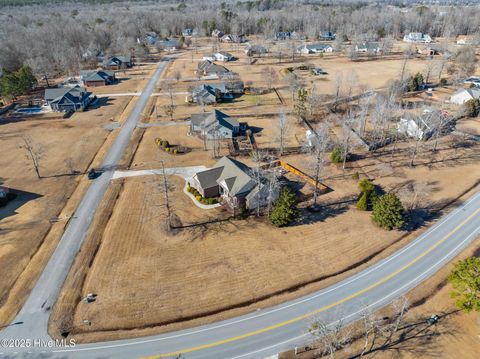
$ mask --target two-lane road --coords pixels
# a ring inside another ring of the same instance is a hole
[[[390,256],[357,274],[334,285],[309,295],[277,306],[209,325],[166,334],[135,339],[80,345],[73,348],[55,348],[48,353],[53,358],[131,358],[149,356],[154,358],[171,357],[182,353],[185,358],[219,359],[234,358],[264,358],[268,356],[304,343],[310,339],[306,329],[313,316],[319,318],[328,323],[333,323],[340,318],[350,321],[357,319],[367,304],[373,310],[384,306],[396,298],[406,293],[438,270],[476,239],[480,232],[480,193],[477,193],[459,208],[443,218],[417,239]],[[21,338],[29,337],[29,332],[23,332]],[[31,357],[43,357],[34,352]]]
[[[0,358],[134,358],[143,356],[162,357],[173,357],[182,352],[184,358],[210,359],[245,358],[263,358],[308,341],[307,327],[313,317],[321,318],[325,323],[333,323],[340,318],[350,321],[357,319],[367,304],[372,310],[380,308],[410,290],[437,271],[478,237],[480,230],[480,192],[459,208],[446,216],[414,241],[397,252],[349,278],[317,292],[277,306],[256,311],[252,313],[212,324],[166,334],[134,339],[79,345],[70,348],[54,347],[0,348]],[[83,241],[92,219],[113,175],[113,170],[124,152],[142,111],[166,63],[162,62],[140,97],[132,113],[122,128],[102,166],[107,170],[92,183],[77,209],[59,244],[35,286],[28,300],[15,320],[24,323],[10,326],[0,332],[0,344],[5,343],[2,339],[9,338],[34,340],[48,339],[47,328],[49,313],[57,297],[62,284]]]
[[[81,246],[92,221],[97,208],[103,197],[113,175],[116,166],[122,157],[129,143],[133,131],[139,122],[142,112],[154,89],[157,82],[169,59],[165,58],[158,65],[155,71],[138,100],[129,116],[120,130],[115,140],[107,154],[102,164],[103,173],[92,182],[77,208],[62,237],[56,249],[47,264],[22,309],[14,322],[23,322],[23,324],[11,326],[1,332],[1,337],[24,337],[28,336],[32,338],[48,338],[47,325],[50,312],[57,298],[62,285]]]

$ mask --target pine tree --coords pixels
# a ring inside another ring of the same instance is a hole
[[[379,197],[374,201],[373,206],[372,219],[381,227],[390,230],[399,228],[403,225],[404,221],[403,216],[404,210],[401,202],[397,196],[393,193],[390,193]]]
[[[451,293],[451,297],[456,299],[456,306],[460,309],[466,312],[475,311],[480,312],[480,258],[476,257],[471,257],[456,263],[454,268],[448,278],[454,289]]]
[[[298,211],[296,207],[296,203],[295,194],[289,187],[284,187],[281,191],[278,199],[274,205],[269,218],[271,223],[275,226],[279,227],[284,226],[290,223],[296,219],[298,215]]]

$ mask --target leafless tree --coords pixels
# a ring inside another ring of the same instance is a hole
[[[23,148],[26,152],[26,158],[31,161],[37,177],[39,179],[43,178],[40,173],[40,162],[43,157],[45,152],[43,146],[33,143],[30,137],[24,136],[22,139],[22,143],[19,148]]]
[[[277,125],[275,127],[274,125],[275,132],[274,137],[276,142],[277,142],[279,150],[279,156],[282,156],[286,146],[287,138],[291,129],[290,122],[289,118],[282,112],[279,116]]]
[[[278,76],[276,71],[274,68],[270,67],[267,67],[263,69],[262,74],[263,79],[265,82],[268,90],[271,90],[273,86],[274,82],[275,84],[278,79]]]
[[[180,79],[182,78],[182,75],[180,71],[175,71],[174,73],[174,77],[177,82],[181,80]]]
[[[328,324],[319,319],[315,319],[310,326],[309,331],[316,338],[315,341],[318,348],[318,353],[321,355],[327,355],[331,358],[335,358],[335,353],[346,346],[351,342],[351,327],[346,325],[342,318],[333,323]]]
[[[325,154],[329,144],[329,125],[326,123],[322,123],[317,129],[314,137],[312,143],[312,145],[309,149],[309,153],[313,171],[313,178],[315,182],[315,186],[313,196],[313,206],[316,206],[317,202],[318,194],[318,186],[321,182],[321,178],[325,163]]]
[[[337,72],[335,76],[334,92],[335,94],[334,106],[333,107],[335,112],[338,105],[338,102],[340,98],[343,80],[343,73],[341,72]]]

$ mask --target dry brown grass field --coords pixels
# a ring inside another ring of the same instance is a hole
[[[17,193],[17,199],[0,209],[0,261],[4,278],[0,286],[0,312],[1,324],[6,324],[15,315],[56,245],[67,223],[88,185],[84,173],[91,167],[99,167],[104,155],[118,131],[105,129],[113,122],[123,123],[137,99],[126,96],[105,99],[100,101],[100,105],[94,105],[86,111],[73,114],[69,119],[64,119],[58,114],[53,113],[21,117],[7,114],[0,117],[0,147],[9,150],[4,152],[0,161],[1,176],[5,184]],[[41,179],[37,178],[30,160],[26,156],[26,150],[21,148],[23,137],[30,139],[35,151],[40,154],[40,169]],[[135,80],[135,87],[142,88],[149,75]],[[78,175],[72,175],[72,170],[78,171]],[[151,72],[153,67],[149,66],[147,72]]]
[[[437,152],[433,153],[429,143],[423,144],[414,168],[409,167],[409,149],[405,143],[399,144],[392,158],[389,147],[370,154],[356,148],[357,160],[347,164],[346,170],[327,161],[322,181],[334,191],[320,197],[321,211],[313,213],[303,208],[299,223],[280,229],[274,228],[264,219],[225,220],[229,215],[222,209],[200,210],[182,191],[186,181],[173,175],[168,178],[170,202],[176,225],[186,227],[169,231],[165,229],[165,207],[161,178],[155,175],[113,181],[96,217],[88,238],[68,277],[52,316],[49,331],[55,337],[65,328],[80,341],[94,341],[152,334],[198,325],[249,312],[312,292],[348,276],[393,252],[423,232],[430,225],[423,216],[430,211],[447,210],[468,196],[478,182],[478,145],[456,148],[453,134],[441,139]],[[241,115],[240,120],[262,129],[256,137],[260,148],[275,147],[275,114],[291,110],[291,95],[283,71],[286,67],[307,62],[323,68],[329,73],[324,77],[315,77],[305,71],[299,75],[306,86],[314,84],[318,93],[329,94],[333,92],[336,73],[354,70],[358,76],[358,85],[354,92],[364,88],[380,89],[399,75],[403,61],[400,55],[355,62],[334,54],[304,56],[293,64],[285,59],[279,64],[277,59],[267,56],[250,65],[243,51],[228,45],[221,45],[240,59],[225,65],[255,87],[265,87],[262,74],[267,66],[273,67],[279,76],[274,86],[279,89],[281,99],[273,92],[263,95],[245,95],[232,102],[206,107],[205,112],[217,107],[228,114]],[[136,130],[121,168],[139,169],[158,168],[161,159],[167,167],[213,165],[216,161],[200,139],[188,135],[188,125],[184,122],[192,113],[202,111],[198,106],[185,104],[185,94],[174,94],[175,112],[172,119],[164,113],[163,106],[171,101],[165,94],[151,98],[143,118],[153,126]],[[82,136],[93,138],[99,137],[97,147],[90,149],[92,159],[107,133],[101,126],[125,118],[117,109],[130,102],[127,111],[137,99],[128,97],[114,97],[99,109],[72,116],[73,121],[49,120],[60,129],[43,136],[46,129],[27,121],[2,126],[12,126],[12,131],[21,131],[25,125],[35,138],[42,138],[51,154],[45,157],[45,169],[52,173],[58,171],[66,153],[74,152],[83,171],[88,167],[86,151],[65,146],[66,138],[79,147]],[[23,270],[33,252],[29,242],[27,249],[15,242],[21,231],[37,229],[39,217],[46,232],[48,219],[61,211],[74,186],[65,194],[67,176],[36,181],[31,172],[23,188],[45,195],[22,206],[19,214],[1,221],[2,228],[15,228],[0,240],[0,249],[22,261],[14,270]],[[397,192],[407,208],[415,204],[415,221],[409,221],[411,231],[385,231],[372,224],[369,213],[356,210],[357,182],[352,176],[356,173],[371,179],[384,190]],[[201,83],[192,73],[200,57],[210,51],[204,48],[192,62],[189,54],[182,55],[168,67],[156,91],[165,92],[164,83],[180,71],[183,77],[174,83],[174,92],[184,92]],[[137,92],[148,77],[147,66],[127,71],[129,79],[114,86],[94,89],[95,94]],[[158,137],[192,149],[188,154],[174,156],[159,150],[153,141]],[[290,117],[292,122],[287,145],[300,146],[304,140],[305,127]],[[308,173],[312,171],[305,154],[287,155],[284,160]],[[16,173],[28,166],[27,161],[13,168],[21,153],[15,151],[1,160]],[[480,127],[478,119],[461,120],[457,128],[477,134]],[[35,261],[36,271],[23,271],[23,284],[41,269],[50,252],[45,249],[41,259]],[[407,62],[407,73],[425,70],[425,59],[414,57]],[[47,247],[52,249],[62,232],[64,223],[57,223]],[[96,303],[86,304],[80,299],[90,291],[98,295]],[[72,196],[67,207],[71,214],[81,194],[78,189]],[[440,89],[433,100],[441,102],[453,89]],[[61,126],[82,123],[74,134]],[[421,184],[423,194],[415,196],[415,184]],[[56,197],[56,211],[45,210]],[[13,187],[14,176],[8,175],[7,185]],[[80,189],[84,190],[88,184],[82,176]],[[342,133],[335,127],[332,132],[339,139]],[[37,233],[36,243],[37,248],[43,237]],[[92,322],[91,326],[82,325],[86,317]],[[107,140],[107,145],[115,137],[115,129]],[[251,165],[249,157],[238,158]],[[101,151],[94,162],[101,163]],[[90,124],[89,132],[85,132],[84,124]],[[223,145],[221,154],[227,154],[227,148]],[[9,139],[8,146],[12,147],[15,140]],[[44,184],[50,192],[41,192]]]
[[[271,305],[320,288],[353,273],[399,248],[425,230],[429,222],[422,222],[423,211],[441,209],[459,197],[466,196],[478,182],[478,148],[451,149],[451,139],[448,135],[441,143],[435,155],[423,148],[414,168],[408,167],[409,157],[400,146],[394,162],[390,163],[389,152],[375,154],[351,163],[345,172],[336,165],[330,164],[326,168],[324,182],[334,190],[320,199],[324,209],[318,213],[302,212],[302,220],[296,225],[276,230],[261,219],[235,220],[179,230],[172,235],[164,232],[163,195],[157,191],[162,181],[151,176],[127,179],[106,227],[100,246],[82,288],[82,293],[95,292],[99,299],[93,304],[78,303],[75,309],[72,334],[81,341],[99,340],[157,333],[217,320]],[[357,194],[357,182],[351,175],[358,171],[362,176],[367,176],[386,191],[396,191],[407,208],[413,201],[412,183],[422,183],[426,193],[418,197],[416,219],[411,224],[417,228],[411,232],[399,231],[385,232],[371,222],[369,213],[355,210],[353,200]],[[182,192],[184,180],[170,176],[170,198],[173,208],[183,225],[221,218],[223,213],[198,209]],[[147,141],[145,135],[137,153],[134,163],[144,163],[145,154],[154,150],[152,135]],[[304,155],[287,156],[285,160],[308,172]],[[92,326],[86,327],[81,324],[84,317],[92,320]],[[478,122],[469,121],[470,126],[479,126]],[[187,164],[198,165],[193,158]]]

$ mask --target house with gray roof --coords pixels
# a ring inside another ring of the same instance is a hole
[[[133,66],[133,60],[131,55],[127,55],[121,56],[116,55],[114,56],[110,56],[105,59],[104,60],[102,66],[107,69],[114,70],[129,68]]]
[[[472,87],[474,88],[463,88],[458,90],[454,93],[452,95],[449,100],[449,102],[454,104],[461,105],[470,100],[479,99],[480,97],[480,89],[476,87]]]
[[[53,111],[69,112],[70,111],[83,111],[87,107],[91,100],[91,92],[88,92],[86,89],[79,86],[71,88],[67,87],[57,88],[50,88],[45,90],[44,98],[47,104],[51,107]]]
[[[190,131],[191,133],[196,134],[209,140],[218,139],[230,139],[239,135],[244,132],[247,126],[245,123],[241,124],[236,118],[231,117],[219,110],[214,110],[214,111],[206,113],[193,114],[190,119],[191,126]]]
[[[247,43],[247,47],[245,50],[246,55],[250,57],[253,56],[259,56],[268,53],[268,49],[263,46],[249,43],[248,45]]]
[[[321,31],[319,35],[319,40],[322,41],[332,41],[336,39],[336,35],[330,31]]]
[[[115,71],[101,70],[81,70],[80,73],[80,79],[84,86],[90,87],[110,85],[116,82]]]
[[[224,83],[219,84],[203,84],[197,87],[192,90],[192,102],[205,105],[214,104],[223,100],[229,99],[233,98],[227,89]]]
[[[365,42],[355,45],[355,51],[361,53],[379,53],[381,50],[379,42]]]
[[[197,66],[197,71],[196,69],[197,74],[203,76],[213,78],[218,78],[223,74],[224,74],[230,71],[225,67],[221,65],[216,64],[213,62],[208,60],[204,60],[200,62],[199,62]]]
[[[204,171],[197,172],[194,176],[189,179],[189,184],[200,192],[202,196],[207,198],[216,197],[221,197],[222,202],[231,210],[240,209],[245,209],[252,210],[256,208],[257,204],[261,206],[266,203],[268,188],[260,180],[260,183],[254,179],[253,172],[251,168],[243,163],[228,157],[222,157],[212,168]],[[278,191],[274,191],[277,193],[272,193],[274,198],[278,197]]]

